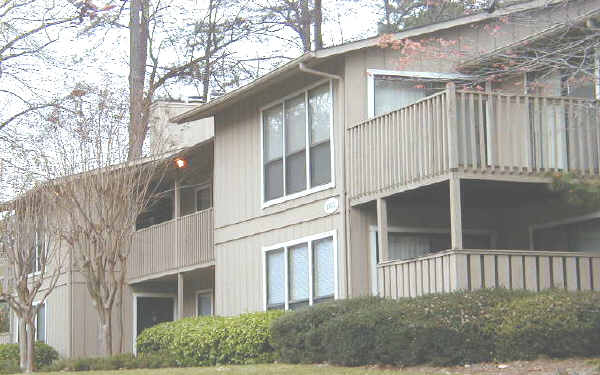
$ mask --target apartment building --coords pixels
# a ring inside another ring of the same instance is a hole
[[[122,308],[124,348],[134,350],[135,338],[142,330],[157,323],[197,315],[231,315],[270,309],[296,309],[334,299],[373,295],[395,298],[492,287],[535,290],[556,287],[571,290],[600,290],[600,212],[568,205],[547,189],[553,172],[575,171],[597,179],[600,172],[599,79],[572,87],[561,78],[529,72],[511,72],[485,84],[485,89],[468,89],[480,67],[497,63],[495,57],[526,42],[550,40],[566,18],[579,23],[600,16],[600,0],[560,1],[533,0],[400,32],[396,40],[446,40],[469,46],[469,53],[459,56],[459,63],[445,57],[406,59],[399,49],[381,47],[380,38],[371,38],[310,52],[243,87],[206,104],[174,108],[161,107],[156,121],[178,135],[173,142],[189,142],[175,157],[163,185],[167,194],[138,219],[127,276],[129,288]],[[44,339],[66,356],[94,355],[99,352],[100,329],[81,276],[74,274],[45,301]],[[536,22],[506,22],[513,17],[525,17]]]

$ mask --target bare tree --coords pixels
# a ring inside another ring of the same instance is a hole
[[[112,7],[97,8],[90,0],[83,1],[63,0],[2,0],[0,4],[0,130],[25,117],[24,125],[43,118],[45,108],[56,106],[61,101],[48,92],[48,82],[40,72],[59,65],[66,65],[65,54],[58,53],[54,48],[59,41],[63,32],[96,17],[100,14],[109,11]]]
[[[168,158],[154,157],[127,162],[128,146],[127,128],[128,108],[125,94],[112,92],[106,89],[82,86],[64,107],[70,106],[69,111],[57,109],[49,120],[48,129],[52,134],[39,151],[48,178],[53,180],[51,184],[53,200],[62,225],[61,238],[73,257],[74,267],[84,278],[102,327],[102,348],[105,355],[111,355],[115,346],[118,351],[122,350],[122,342],[113,342],[114,326],[114,315],[122,306],[123,291],[126,284],[127,264],[137,217],[146,208],[153,196],[154,184],[161,180]]]
[[[58,222],[51,205],[50,193],[47,186],[40,186],[21,195],[16,199],[1,206],[0,227],[0,252],[8,262],[8,270],[7,281],[0,292],[2,299],[6,300],[19,319],[20,366],[27,373],[34,371],[34,344],[36,340],[36,327],[35,320],[40,308],[54,289],[62,271],[64,262],[67,257],[61,247]]]
[[[267,26],[257,21],[258,17],[243,0],[208,0],[205,7],[192,10],[178,8],[181,4],[174,2],[139,0],[132,0],[130,16],[130,103],[129,161],[139,157],[148,131],[150,105],[160,91],[170,97],[170,86],[176,83],[200,86],[199,95],[208,100],[212,90],[216,91],[217,95],[221,94],[231,87],[239,87],[240,81],[253,77],[253,71],[247,66],[248,60],[241,57],[235,47],[241,42],[263,34]],[[178,13],[185,14],[189,23],[184,26],[176,25],[172,17]]]
[[[289,30],[293,32],[295,37],[288,41],[298,47],[304,52],[312,50],[312,41],[314,40],[316,49],[322,48],[323,44],[322,28],[323,16],[322,2],[319,0],[312,1],[312,8],[310,0],[266,0],[257,6],[256,12],[263,14],[263,23],[271,25],[271,33],[279,33],[285,30]],[[314,24],[314,36],[311,32],[311,28]]]
[[[488,2],[481,0],[383,0],[381,7],[384,14],[379,25],[379,33],[388,33],[397,32],[402,29],[440,22],[474,12],[485,7]]]

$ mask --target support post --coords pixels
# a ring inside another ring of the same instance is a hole
[[[177,294],[177,318],[178,320],[183,318],[184,317],[183,312],[183,304],[184,294],[183,296],[184,280],[183,273],[179,272],[181,273],[178,273]]]
[[[388,226],[387,205],[387,201],[383,198],[377,198],[377,214],[378,236],[378,256],[379,262],[385,261],[389,260],[388,241]]]
[[[175,180],[174,185],[174,191],[173,218],[177,218],[181,216],[181,196],[180,185],[178,180]]]
[[[447,107],[448,145],[447,144],[448,149],[449,165],[450,169],[454,169],[458,168],[458,126],[457,109],[456,86],[452,81],[447,84]]]
[[[461,181],[459,177],[452,175],[449,180],[450,208],[451,234],[451,247],[455,250],[463,248],[462,216],[461,187]]]

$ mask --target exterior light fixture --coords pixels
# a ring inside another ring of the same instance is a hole
[[[187,167],[188,166],[188,162],[186,159],[177,157],[174,161],[176,169],[177,168],[182,169]]]

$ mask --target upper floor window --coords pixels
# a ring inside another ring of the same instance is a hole
[[[336,292],[336,249],[335,232],[331,232],[301,239],[284,244],[278,245],[265,249],[265,297],[266,309],[296,309],[335,298]]]
[[[262,113],[263,159],[263,203],[275,202],[311,192],[319,188],[327,188],[332,182],[332,94],[331,83],[327,82],[284,100],[266,109]]]
[[[466,80],[470,78],[465,75],[446,73],[410,72],[368,69],[368,112],[369,118],[375,117],[407,106],[416,102],[419,100],[444,90],[448,81],[453,80]]]
[[[212,207],[212,189],[211,185],[205,185],[196,189],[195,194],[196,207],[196,211],[202,211],[208,209]]]

